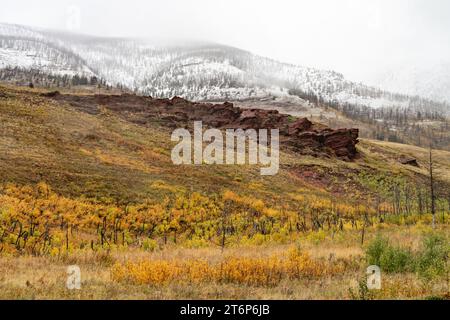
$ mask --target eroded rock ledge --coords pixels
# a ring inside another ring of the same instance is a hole
[[[241,109],[228,102],[222,104],[200,103],[191,102],[179,97],[175,97],[171,99],[156,99],[128,94],[120,95],[88,95],[82,96],[53,94],[46,97],[53,99],[66,102],[81,111],[93,114],[98,114],[105,109],[135,123],[142,125],[155,122],[170,128],[183,127],[191,127],[194,121],[203,121],[204,126],[222,129],[230,128],[239,129],[280,129],[281,147],[286,146],[301,154],[310,154],[316,156],[333,156],[347,160],[354,159],[357,154],[356,145],[358,141],[358,129],[342,129],[334,130],[321,124],[313,123],[305,118],[297,118],[272,110],[250,109]]]

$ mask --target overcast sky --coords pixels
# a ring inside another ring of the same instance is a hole
[[[391,65],[407,64],[433,64],[450,58],[450,1],[446,0],[236,0],[126,0],[45,0],[33,1],[18,0],[10,1],[2,0],[0,12],[0,21],[57,29],[70,28],[82,33],[110,36],[161,37],[208,40],[234,46],[282,61],[339,71],[351,79],[364,81],[371,73]],[[78,11],[80,16],[78,25],[76,16]]]

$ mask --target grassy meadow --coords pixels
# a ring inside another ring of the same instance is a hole
[[[440,268],[438,260],[430,263],[429,270],[432,274],[412,269],[407,265],[382,273],[382,290],[368,290],[366,286],[366,268],[369,264],[367,252],[379,235],[390,238],[393,244],[417,254],[423,249],[421,239],[432,231],[427,227],[383,227],[368,230],[366,243],[361,245],[359,232],[349,230],[333,239],[328,235],[312,233],[301,236],[291,244],[277,244],[270,242],[257,245],[240,245],[222,250],[218,247],[190,248],[175,245],[149,250],[126,248],[114,250],[80,251],[65,255],[36,257],[24,255],[18,256],[3,256],[0,260],[0,299],[449,299],[448,264],[446,270],[436,274],[436,270]],[[76,264],[81,268],[81,290],[70,290],[66,288],[67,266]],[[394,255],[385,262],[402,265]],[[436,234],[448,234],[448,227],[440,227]]]

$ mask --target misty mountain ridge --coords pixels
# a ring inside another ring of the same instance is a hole
[[[293,94],[309,101],[317,100],[335,104],[374,108],[398,108],[448,113],[450,109],[446,103],[432,101],[426,98],[393,93],[347,80],[341,73],[283,63],[253,54],[247,51],[224,45],[206,42],[174,43],[170,41],[99,37],[47,30],[18,25],[0,24],[0,69],[38,70],[39,73],[70,77],[100,78],[113,86],[124,87],[138,93],[155,97],[167,97],[180,96],[195,101],[214,100],[239,100],[277,96],[289,96]],[[12,76],[10,71],[6,77]]]
[[[378,87],[409,95],[417,95],[438,101],[450,101],[450,62],[441,61],[436,63],[428,65],[421,65],[415,66],[407,64],[400,66],[389,68],[375,75],[371,83]]]

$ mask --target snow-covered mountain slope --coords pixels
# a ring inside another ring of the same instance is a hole
[[[25,50],[15,47],[8,47],[4,48],[0,48],[0,69],[8,67],[13,67],[17,66],[26,69],[35,69],[43,71],[47,73],[58,75],[68,75],[72,76],[77,75],[94,76],[94,74],[86,65],[80,64],[77,60],[67,56],[56,49],[49,47],[43,47],[42,50]]]
[[[374,108],[385,107],[395,107],[434,110],[449,109],[446,105],[424,99],[391,93],[346,80],[342,74],[332,71],[321,70],[283,63],[256,55],[246,51],[231,47],[212,43],[164,44],[148,40],[92,37],[14,25],[0,24],[0,67],[38,68],[51,73],[73,74],[71,73],[91,74],[103,79],[113,85],[121,85],[143,94],[159,97],[181,96],[193,100],[233,100],[259,97],[287,95],[294,92],[298,95],[332,103],[357,105]]]
[[[34,69],[51,74],[58,75],[67,75],[94,76],[95,73],[89,68],[84,60],[73,52],[59,45],[50,39],[46,38],[44,32],[21,26],[0,24],[0,68],[13,67],[19,67],[25,69]]]

